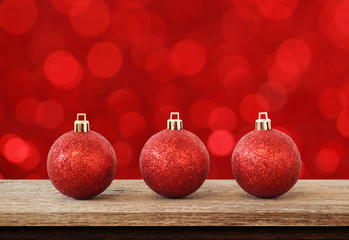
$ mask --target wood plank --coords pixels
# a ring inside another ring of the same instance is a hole
[[[52,185],[49,180],[1,180],[0,185],[0,226],[349,226],[349,180],[300,180],[290,192],[276,199],[260,199],[250,196],[240,189],[234,180],[207,180],[197,192],[183,199],[168,199],[158,196],[149,189],[142,180],[115,180],[105,192],[96,198],[88,200],[77,200],[69,198],[59,193]]]

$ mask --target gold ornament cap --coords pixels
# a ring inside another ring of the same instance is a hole
[[[259,112],[259,117],[256,121],[255,126],[256,126],[256,130],[270,130],[271,128],[271,121],[268,117],[268,113],[266,112]],[[265,115],[265,118],[262,118],[262,115]]]
[[[183,123],[181,119],[179,117],[179,112],[171,112],[170,117],[171,118],[167,120],[167,129],[174,130],[179,130],[183,129]],[[177,116],[177,118],[173,118],[173,116]]]
[[[84,113],[78,113],[77,115],[77,119],[74,123],[74,131],[77,132],[86,132],[90,131],[90,128],[89,121],[86,120],[86,114]],[[80,120],[80,116],[83,116],[83,120]]]

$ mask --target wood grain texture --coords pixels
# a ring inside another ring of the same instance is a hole
[[[160,197],[151,191],[142,180],[115,180],[107,190],[96,198],[88,200],[77,200],[69,198],[61,194],[54,188],[49,180],[0,180],[0,226],[349,226],[349,180],[300,180],[290,192],[276,199],[258,199],[247,194],[232,180],[207,180],[197,192],[183,199],[168,199]]]

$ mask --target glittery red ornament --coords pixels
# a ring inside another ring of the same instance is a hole
[[[105,190],[112,183],[116,170],[116,157],[112,146],[103,136],[93,131],[89,131],[89,123],[86,119],[86,115],[84,114],[78,114],[78,119],[75,122],[75,130],[67,133],[58,138],[54,143],[51,148],[48,155],[47,166],[48,174],[51,181],[58,191],[66,195],[78,199],[86,199],[96,196]],[[79,116],[84,115],[84,120],[80,122],[79,117]]]
[[[256,130],[252,131],[244,136],[237,144],[232,155],[232,167],[235,178],[238,184],[247,192],[257,197],[264,198],[274,198],[282,195],[291,189],[297,181],[301,170],[301,159],[300,154],[296,145],[290,137],[282,132],[271,128],[271,122],[266,113],[259,113],[259,118],[256,122]],[[261,114],[265,114],[266,119],[261,119]]]
[[[205,146],[197,136],[190,132],[183,129],[182,122],[179,117],[179,113],[171,113],[171,118],[168,123],[168,129],[162,131],[152,136],[146,143],[141,153],[140,160],[140,169],[145,182],[151,189],[160,195],[170,198],[179,198],[184,197],[196,191],[204,182],[207,176],[209,168],[209,155]],[[176,114],[178,117],[177,119],[171,119]]]

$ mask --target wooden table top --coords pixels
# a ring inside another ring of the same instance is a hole
[[[234,180],[207,180],[197,192],[183,199],[167,199],[159,196],[151,191],[142,180],[115,180],[109,188],[102,194],[90,200],[76,200],[60,194],[53,186],[49,180],[0,180],[0,226],[349,226],[349,180],[299,180],[292,190],[277,199],[260,199],[250,196],[241,189]]]

